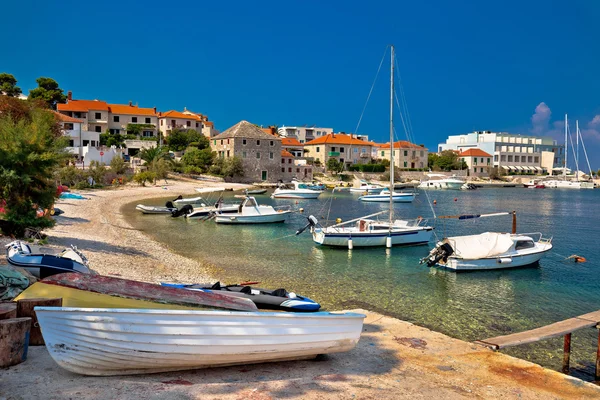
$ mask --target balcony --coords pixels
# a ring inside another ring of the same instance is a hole
[[[370,154],[366,153],[361,153],[359,157],[362,158],[370,158]]]
[[[333,157],[338,157],[340,156],[340,152],[337,152],[331,151],[327,153],[328,156]]]

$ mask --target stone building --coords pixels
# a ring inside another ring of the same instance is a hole
[[[428,167],[428,149],[422,146],[417,145],[407,141],[396,141],[394,144],[394,162],[395,166],[401,169],[424,169]],[[390,160],[390,142],[376,146],[377,155],[377,159],[384,160]]]
[[[236,156],[242,160],[244,169],[244,176],[241,180],[245,182],[276,182],[282,178],[281,167],[281,139],[265,132],[258,127],[246,121],[242,121],[210,139],[211,149],[216,152],[218,157],[227,159]]]

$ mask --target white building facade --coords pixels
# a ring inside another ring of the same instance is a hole
[[[329,135],[333,133],[333,128],[324,128],[310,127],[302,126],[304,127],[292,126],[283,126],[278,129],[278,133],[281,137],[288,138],[293,138],[297,140],[303,144],[320,137]]]

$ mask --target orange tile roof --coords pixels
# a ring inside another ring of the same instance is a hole
[[[460,153],[459,152],[459,157],[492,157],[491,155],[484,151],[478,148],[474,148],[466,150]]]
[[[377,144],[371,142],[367,142],[356,138],[346,134],[334,133],[336,134],[329,134],[312,140],[304,144],[305,146],[309,145],[326,144],[335,144],[354,145],[358,145],[373,146]]]
[[[203,121],[204,125],[211,127],[211,128],[214,127],[214,123],[210,121]]]
[[[301,147],[304,145],[297,140],[298,139],[292,138],[282,137],[282,146],[286,146]]]
[[[154,108],[141,108],[137,106],[130,105],[112,104],[108,104],[110,112],[116,114],[137,115],[156,116],[157,114]]]
[[[159,114],[159,118],[170,118],[187,119],[192,120],[201,121],[201,118],[196,115],[186,114],[173,110],[172,110]]]
[[[407,141],[396,141],[398,142],[394,142],[394,147],[395,149],[406,148],[412,148],[426,150],[426,148],[419,146]],[[379,145],[377,146],[381,149],[388,149],[390,148],[390,144],[389,142],[384,144]]]
[[[281,150],[281,156],[284,157],[292,157],[293,159],[294,155],[293,154],[286,150]]]
[[[58,112],[51,110],[55,115],[57,119],[58,119],[62,122],[77,123],[81,123],[85,122],[81,119],[74,118]]]
[[[96,110],[109,111],[109,106],[105,101],[95,100],[71,100],[64,104],[57,104],[57,111],[68,111],[85,112],[89,112],[89,110]]]

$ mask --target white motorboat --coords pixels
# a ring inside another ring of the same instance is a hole
[[[28,244],[22,241],[17,240],[6,245],[6,258],[10,264],[23,268],[33,275],[38,278],[45,278],[52,275],[69,272],[88,274],[92,273],[88,266],[88,259],[74,246],[65,249],[58,254],[53,254],[38,252],[34,252]]]
[[[55,362],[68,371],[80,374],[101,376],[143,374],[231,365],[313,358],[317,355],[348,351],[356,346],[362,330],[364,315],[355,313],[317,312],[313,313],[248,312],[169,310],[141,309],[106,309],[51,307],[34,307],[47,348]]]
[[[361,179],[359,187],[351,187],[349,190],[354,193],[378,193],[385,189],[383,185],[371,183],[368,182]]]
[[[191,198],[184,198],[180,195],[178,198],[172,201],[172,203],[175,207],[179,209],[183,206],[185,205],[200,206],[206,206],[207,204],[206,200],[205,200],[201,197],[200,196]]]
[[[144,214],[170,214],[177,210],[177,208],[173,207],[149,206],[141,204],[136,205],[136,209]]]
[[[534,264],[540,260],[544,254],[552,249],[551,239],[544,239],[541,233],[529,234],[516,234],[492,232],[486,232],[478,235],[459,236],[446,238],[436,244],[436,246],[422,262],[427,262],[428,266],[438,265],[455,271],[472,270],[487,270],[519,267]],[[538,240],[533,240],[534,235]]]
[[[387,188],[376,194],[369,194],[359,197],[359,200],[366,202],[390,202],[390,192]],[[415,197],[415,193],[401,192],[394,192],[391,194],[392,202],[403,202],[405,203],[412,202],[416,196]]]
[[[380,212],[333,225],[325,227],[320,225],[317,219],[312,215],[308,217],[308,224],[296,232],[297,235],[310,227],[314,242],[321,245],[351,248],[356,247],[384,246],[389,247],[396,245],[413,245],[427,243],[431,237],[433,228],[425,225],[423,220],[419,218],[413,221],[394,219],[394,193],[388,190],[387,199],[389,203],[389,210]],[[391,46],[390,97],[390,142],[393,149],[393,105],[392,100],[394,96],[394,46]],[[394,181],[394,158],[390,151],[390,180],[389,187],[393,189]],[[369,218],[383,213],[388,213],[389,217],[386,221],[373,220]]]
[[[182,207],[183,214],[184,217],[189,219],[200,218],[205,218],[214,215],[219,214],[223,214],[238,213],[238,204],[223,204],[219,201],[213,206],[192,206],[191,210],[188,207],[185,211]]]
[[[277,209],[269,205],[258,205],[255,198],[250,196],[244,196],[244,199],[235,213],[217,214],[215,217],[215,222],[222,224],[252,224],[269,223],[284,222],[291,212],[292,212],[289,206],[278,207]]]
[[[443,189],[460,190],[465,183],[463,180],[459,179],[454,176],[448,177],[442,174],[426,174],[430,179],[421,182],[418,186],[418,188],[423,189]]]
[[[287,185],[282,185],[276,189],[271,196],[273,198],[281,198],[304,199],[317,199],[322,192],[323,191],[319,190],[310,189],[308,184],[296,181],[294,181]]]

